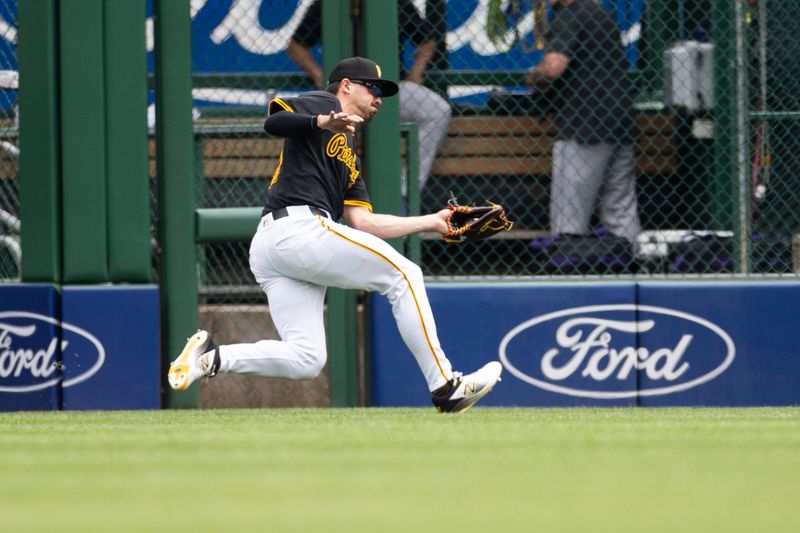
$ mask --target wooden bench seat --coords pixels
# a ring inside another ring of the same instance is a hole
[[[557,132],[555,123],[549,119],[530,117],[493,117],[472,116],[453,118],[447,136],[440,149],[432,171],[433,176],[474,175],[545,175],[550,173],[552,148]],[[674,170],[677,163],[674,138],[675,127],[673,119],[665,114],[653,115],[640,115],[637,120],[641,132],[636,151],[638,172],[645,174],[669,173]]]
[[[453,118],[446,138],[441,146],[432,170],[432,176],[531,175],[549,175],[552,163],[551,157],[553,144],[557,131],[553,119],[519,116],[466,116]],[[282,140],[263,136],[247,136],[243,134],[228,137],[217,134],[203,138],[202,146],[204,175],[209,178],[240,178],[263,179],[271,177],[278,163]],[[667,114],[642,114],[637,119],[641,132],[636,151],[638,172],[645,174],[666,174],[672,172],[677,164],[674,135],[675,131],[674,118]]]

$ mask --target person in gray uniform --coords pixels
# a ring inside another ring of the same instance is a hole
[[[554,14],[547,37],[548,49],[540,63],[528,73],[529,85],[557,93],[559,103],[557,113],[558,138],[554,144],[550,208],[551,233],[588,235],[592,216],[596,207],[601,224],[611,232],[632,242],[641,231],[635,184],[635,143],[638,133],[635,121],[631,85],[628,79],[627,62],[621,42],[620,31],[611,14],[593,0],[547,0],[553,5]]]

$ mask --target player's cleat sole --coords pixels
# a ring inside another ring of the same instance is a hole
[[[204,330],[200,330],[189,338],[183,350],[177,359],[171,363],[168,373],[168,381],[171,388],[177,391],[184,391],[195,381],[201,377],[211,375],[214,354],[209,352],[214,348],[209,333]]]
[[[497,382],[501,380],[502,365],[494,360],[472,374],[464,375],[455,374],[452,383],[454,390],[447,397],[438,397],[434,395],[432,399],[434,405],[439,412],[458,413],[468,410],[478,401],[491,391]]]

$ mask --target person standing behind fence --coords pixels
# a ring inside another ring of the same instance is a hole
[[[610,14],[593,0],[546,0],[553,5],[554,14],[547,40],[548,49],[540,63],[528,73],[528,81],[531,86],[558,92],[557,114],[558,136],[553,148],[553,160],[550,211],[550,223],[552,233],[589,234],[592,214],[597,206],[601,224],[615,234],[633,242],[641,229],[637,208],[634,147],[637,135],[631,90],[619,29]]]
[[[399,83],[399,112],[401,122],[412,122],[418,124],[419,140],[419,181],[421,190],[427,181],[435,159],[437,151],[447,132],[451,118],[452,112],[450,104],[438,94],[422,85],[424,73],[435,52],[436,42],[434,26],[426,19],[422,17],[410,0],[398,0],[398,20],[401,51],[405,39],[416,47],[412,68],[403,75],[402,52],[400,58],[401,77],[405,79]],[[291,39],[287,49],[288,56],[311,77],[317,88],[323,88],[322,69],[309,51],[321,41],[322,29],[322,17],[321,0],[311,5]]]

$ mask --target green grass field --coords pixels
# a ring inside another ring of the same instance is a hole
[[[157,412],[9,413],[0,415],[0,531],[86,532],[91,531],[356,531],[385,532],[627,531],[800,532],[800,408],[718,409],[475,409],[460,416],[439,415],[431,409],[322,409],[161,411]]]

